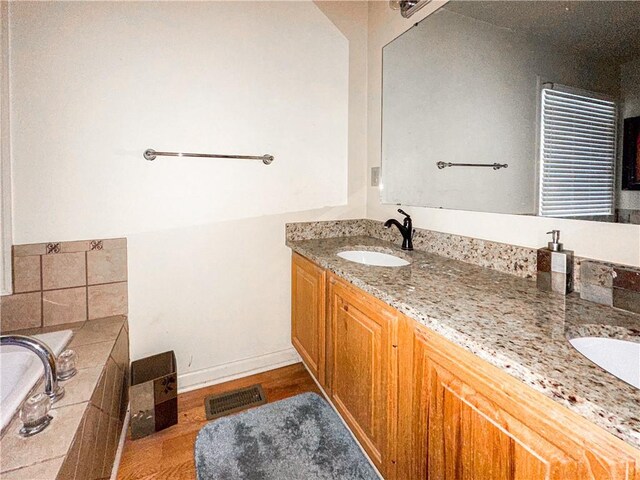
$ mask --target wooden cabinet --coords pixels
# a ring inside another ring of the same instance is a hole
[[[291,331],[292,343],[302,358],[307,367],[319,383],[324,386],[325,382],[325,297],[326,275],[325,270],[299,255],[294,253],[292,257],[292,327]]]
[[[401,353],[400,368],[402,372],[400,383],[400,450],[404,453],[399,461],[399,477],[404,479],[437,480],[556,480],[634,479],[635,451],[610,435],[539,394],[503,372],[409,319],[402,321],[400,343]]]
[[[395,436],[397,420],[397,325],[398,313],[390,307],[333,275],[329,273],[328,300],[327,377],[330,396],[336,408],[358,439],[378,469],[388,478],[395,478]]]
[[[292,264],[292,341],[311,373],[320,383],[337,410],[385,478],[403,480],[640,480],[640,452],[494,366],[440,336],[337,276],[329,273],[295,253]]]

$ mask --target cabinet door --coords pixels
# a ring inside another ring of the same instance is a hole
[[[292,326],[291,331],[292,343],[302,358],[311,373],[322,386],[325,382],[325,287],[326,275],[325,270],[299,255],[294,253],[292,257]]]
[[[609,439],[594,438],[592,444],[589,440],[598,427],[592,426],[592,431],[583,428],[583,422],[561,412],[564,408],[539,394],[485,362],[436,335],[421,328],[409,326],[407,338],[403,324],[400,349],[407,348],[400,367],[408,369],[401,382],[401,391],[408,391],[400,406],[401,434],[406,436],[400,449],[407,448],[408,454],[399,461],[403,478],[426,480],[560,480],[633,479],[634,462],[631,456],[613,445]]]
[[[378,469],[389,479],[395,476],[395,447],[397,382],[396,327],[397,313],[381,302],[330,274],[328,296],[329,327],[328,358],[328,374],[331,398],[336,408],[358,439]]]

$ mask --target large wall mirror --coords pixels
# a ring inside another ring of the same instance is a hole
[[[451,1],[386,46],[383,54],[382,203],[491,212],[608,221],[640,224],[640,2],[630,1]]]

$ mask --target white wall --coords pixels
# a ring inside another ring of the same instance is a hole
[[[414,217],[414,226],[444,232],[536,248],[546,245],[547,237],[545,233],[553,228],[560,229],[566,248],[573,249],[577,255],[631,265],[640,266],[640,226],[536,217],[414,207],[405,209]],[[368,167],[380,166],[381,115],[382,47],[388,43],[435,10],[444,3],[433,1],[409,19],[403,19],[398,12],[390,10],[387,2],[369,2],[368,73]],[[379,188],[367,187],[367,217],[381,221],[397,215],[395,206],[381,204]]]
[[[625,118],[640,116],[640,59],[636,59],[621,66],[621,98],[623,103],[622,108],[622,117]],[[618,207],[624,209],[640,209],[640,191],[619,190]]]
[[[129,239],[129,293],[132,357],[136,358],[171,348],[177,353],[182,388],[251,370],[266,368],[296,359],[289,342],[289,252],[284,245],[284,225],[287,221],[364,216],[366,105],[361,86],[366,82],[366,4],[358,2],[337,2],[333,5],[304,2],[129,2],[16,2],[11,4],[11,51],[13,176],[15,217],[14,244],[123,236]],[[141,157],[146,147],[158,150],[275,155],[274,164],[237,160],[159,158],[151,163]]]
[[[499,213],[537,214],[538,174],[537,152],[540,83],[548,81],[617,97],[619,88],[619,68],[615,65],[600,65],[579,56],[558,51],[522,32],[503,28],[449,10],[445,7],[386,46],[383,55],[383,76],[382,174],[384,202]],[[497,171],[490,168],[475,169],[459,168],[437,169],[437,161],[465,163],[507,163],[508,168]]]
[[[0,295],[11,293],[12,285],[11,257],[12,231],[11,182],[10,135],[10,119],[9,112],[10,108],[9,87],[9,41],[8,2],[0,2]]]

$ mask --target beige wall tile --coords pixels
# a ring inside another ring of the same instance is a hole
[[[87,294],[86,287],[81,287],[59,290],[43,291],[43,325],[46,326],[63,324],[83,321],[87,320]]]
[[[125,238],[117,238],[115,239],[106,239],[102,241],[102,246],[104,250],[115,249],[127,248],[127,239]]]
[[[89,314],[89,319],[94,319],[116,315],[123,315],[127,313],[128,309],[127,282],[90,286],[88,288]]]
[[[38,463],[34,465],[9,472],[3,472],[1,476],[3,480],[23,480],[27,479],[50,480],[55,480],[65,458],[66,457],[62,456],[57,458]]]
[[[41,300],[41,292],[27,293],[9,295],[0,297],[0,305],[1,329],[3,332],[27,328],[40,327],[42,323]]]
[[[33,244],[13,245],[13,257],[25,256],[42,255],[46,253],[46,243],[41,243],[37,244]]]
[[[37,291],[41,290],[41,276],[40,255],[33,256],[15,257],[13,259],[13,288],[14,293],[20,293]]]
[[[90,248],[90,241],[86,240],[81,241],[60,242],[60,253],[87,252]]]
[[[103,250],[96,250],[87,252],[87,276],[89,285],[126,281],[127,279],[127,253],[126,249],[121,249]]]
[[[43,290],[49,290],[80,286],[86,285],[86,277],[85,252],[78,252],[76,253],[61,253],[45,255],[42,258],[42,266]]]

